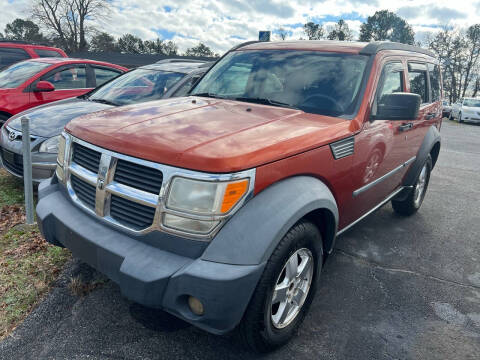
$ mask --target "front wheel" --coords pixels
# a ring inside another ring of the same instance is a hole
[[[428,157],[422,168],[415,184],[413,188],[405,199],[400,201],[396,200],[392,200],[392,204],[394,211],[401,215],[408,216],[413,214],[417,212],[423,202],[428,187],[432,165],[432,159],[429,154]]]
[[[263,274],[252,297],[239,328],[240,335],[245,344],[256,352],[268,352],[286,343],[293,337],[304,318],[312,301],[316,288],[317,278],[321,269],[323,256],[321,235],[317,227],[309,221],[302,220],[289,230],[274,251],[267,263]]]

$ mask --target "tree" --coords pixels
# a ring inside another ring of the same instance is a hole
[[[18,18],[13,21],[13,22],[6,25],[5,30],[5,38],[9,40],[22,40],[27,42],[36,43],[47,43],[48,41],[40,31],[39,27],[36,24],[29,20],[25,20]]]
[[[117,47],[114,37],[105,32],[100,32],[95,35],[91,38],[90,43],[89,49],[92,51],[99,52],[114,52],[118,50]]]
[[[198,45],[187,49],[185,53],[185,56],[204,57],[214,57],[215,55],[211,49],[203,43],[199,43]]]
[[[278,35],[281,39],[281,40],[285,40],[288,35],[288,31],[283,28],[279,28],[277,31]]]
[[[88,33],[95,29],[91,27],[87,27],[86,21],[92,22],[102,17],[110,7],[110,2],[107,0],[33,0],[31,11],[32,18],[36,20],[61,43],[66,50],[70,52],[81,51],[86,50],[88,46],[86,39]]]
[[[169,56],[177,55],[178,53],[178,47],[175,42],[170,40],[171,41],[165,41],[164,44],[164,51],[165,55],[171,55]]]
[[[377,41],[386,40],[409,44],[414,44],[414,32],[411,26],[406,21],[395,14],[387,10],[376,11],[373,16],[369,16],[366,23],[361,24],[359,41],[369,41],[373,40]]]
[[[324,32],[322,25],[314,23],[315,22],[309,22],[305,24],[304,25],[304,32],[307,36],[309,41],[310,40],[319,40],[323,38]]]
[[[465,94],[469,86],[473,79],[473,72],[479,61],[480,51],[480,24],[476,24],[469,27],[466,32],[466,50],[465,73],[465,79],[462,93],[462,97],[465,97]]]
[[[118,50],[122,53],[138,54],[142,54],[146,52],[146,50],[142,39],[134,35],[128,33],[123,35],[118,39],[117,44]]]
[[[348,24],[342,19],[340,19],[335,25],[334,29],[330,31],[327,37],[330,40],[349,41],[353,40],[353,36],[351,31],[349,28]]]

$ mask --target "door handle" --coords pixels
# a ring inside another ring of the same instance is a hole
[[[413,124],[411,121],[410,123],[406,123],[399,126],[398,129],[400,131],[407,131],[413,128]]]
[[[424,118],[427,120],[433,119],[435,117],[436,113],[427,113]]]

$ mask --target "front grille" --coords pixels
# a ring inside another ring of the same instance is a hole
[[[77,143],[74,143],[73,148],[73,155],[72,160],[77,164],[95,173],[98,173],[99,165],[100,163],[101,153],[81,145]]]
[[[121,224],[135,230],[141,230],[150,227],[153,223],[155,212],[155,208],[136,203],[118,196],[113,195],[111,196],[110,211],[110,216]]]
[[[72,187],[78,197],[84,205],[93,210],[95,209],[96,187],[88,183],[73,175],[72,174],[71,181]]]
[[[23,176],[23,156],[9,151],[4,149],[2,149],[2,160],[5,167],[10,171],[17,175],[22,176]]]
[[[159,170],[141,165],[131,162],[119,159],[116,167],[114,180],[120,183],[137,189],[156,194],[159,194],[162,185],[163,175]]]

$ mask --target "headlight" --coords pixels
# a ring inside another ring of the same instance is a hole
[[[172,181],[166,203],[167,210],[163,217],[162,221],[164,226],[173,229],[196,234],[207,234],[213,231],[225,216],[242,200],[243,200],[248,192],[250,181],[248,178],[237,180],[218,182],[198,180],[180,177],[175,177]]]
[[[205,215],[220,215],[228,212],[241,200],[248,190],[249,180],[243,179],[230,182],[212,182],[176,177],[172,182],[167,201],[167,208],[176,210]]]
[[[39,152],[48,153],[58,153],[59,147],[59,140],[63,136],[59,135],[50,138],[46,140],[40,145]]]

